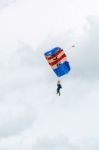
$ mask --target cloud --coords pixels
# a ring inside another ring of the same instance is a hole
[[[21,133],[25,130],[31,127],[35,119],[34,111],[33,107],[30,106],[29,103],[26,102],[29,97],[26,96],[27,91],[29,90],[28,88],[32,86],[34,72],[32,64],[33,62],[33,57],[32,59],[33,53],[31,47],[27,46],[27,45],[20,42],[19,42],[15,50],[14,51],[10,51],[10,54],[8,58],[6,56],[6,52],[4,55],[6,58],[5,61],[1,60],[2,64],[1,65],[1,70],[0,78],[1,76],[0,93],[0,138],[4,137],[8,137],[14,135],[20,134]]]
[[[99,22],[98,15],[95,19],[95,17],[89,17],[87,20],[87,28],[85,28],[85,34],[82,41],[79,41],[79,38],[78,41],[78,45],[76,45],[75,52],[73,52],[73,56],[71,56],[72,69],[74,70],[72,70],[73,76],[71,77],[75,76],[76,78],[80,77],[78,78],[86,79],[88,81],[92,79],[94,80],[98,80],[97,79],[99,75],[98,67],[99,65],[99,61],[98,57],[99,53],[98,48],[99,43],[98,45],[99,34],[99,30],[98,25],[99,27]],[[82,43],[79,43],[80,42]]]
[[[7,138],[11,136],[14,136],[20,134],[25,130],[31,127],[32,127],[32,125],[34,121],[34,115],[33,111],[27,109],[27,107],[23,105],[11,104],[11,102],[7,104],[3,103],[0,104],[0,138]]]
[[[42,137],[44,138],[38,140],[36,144],[33,146],[33,150],[57,150],[55,149],[60,150],[66,150],[64,149],[69,150],[78,150],[79,148],[75,145],[70,142],[67,138],[63,136],[58,136],[60,137],[50,138],[44,137],[46,138]]]
[[[15,2],[17,1],[15,0],[0,0],[0,9],[2,9],[10,5]]]
[[[33,145],[33,150],[89,150],[87,149],[94,150],[98,150],[99,146],[98,139],[90,138],[85,139],[81,139],[77,141],[74,142],[69,140],[69,139],[64,136],[59,136],[51,138],[45,137],[41,138],[43,139],[38,139],[38,140],[34,146]]]

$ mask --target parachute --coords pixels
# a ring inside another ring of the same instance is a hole
[[[60,77],[66,74],[70,71],[70,66],[68,61],[67,60],[67,56],[64,51],[64,50],[59,47],[56,47],[44,53],[46,59],[53,70],[58,77]]]

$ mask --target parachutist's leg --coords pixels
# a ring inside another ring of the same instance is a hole
[[[60,89],[59,91],[59,97],[60,95]]]
[[[59,92],[59,88],[57,88],[57,95]]]
[[[60,88],[57,88],[57,94],[59,94],[59,97],[61,95],[60,90]]]

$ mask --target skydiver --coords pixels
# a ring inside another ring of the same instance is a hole
[[[62,87],[59,80],[58,79],[57,86],[57,95],[58,93],[60,97],[60,90]]]

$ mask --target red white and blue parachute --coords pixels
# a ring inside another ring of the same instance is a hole
[[[57,76],[60,77],[66,74],[70,71],[70,66],[68,61],[67,60],[67,56],[64,51],[64,50],[59,47],[56,47],[52,49],[51,50],[44,53],[45,56],[49,64]]]

